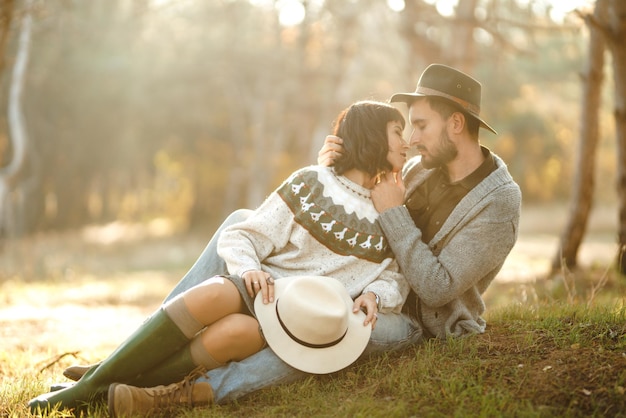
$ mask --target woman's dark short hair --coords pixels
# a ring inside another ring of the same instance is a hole
[[[342,174],[351,169],[357,169],[367,173],[374,177],[381,172],[390,170],[392,166],[386,159],[389,151],[387,129],[388,122],[399,121],[404,129],[405,125],[405,120],[400,111],[387,103],[372,101],[361,101],[353,104],[341,112],[336,120],[333,134],[343,139],[343,154],[335,160],[333,166],[336,174]]]

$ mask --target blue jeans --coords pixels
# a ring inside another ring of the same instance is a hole
[[[191,268],[179,282],[165,299],[164,303],[200,283],[216,275],[229,274],[225,262],[217,255],[217,244],[218,238],[222,230],[231,225],[245,220],[253,211],[245,209],[240,209],[229,215],[215,233],[199,257]]]
[[[223,403],[232,401],[262,388],[274,385],[294,382],[308,376],[308,374],[291,367],[278,358],[270,348],[266,348],[240,362],[232,362],[222,367],[208,372],[208,378],[198,379],[210,383],[214,391],[215,403]],[[379,314],[376,327],[372,333],[368,344],[361,357],[405,348],[422,340],[422,330],[419,324],[404,314]],[[229,216],[215,233],[196,262],[166,298],[165,302],[196,285],[215,275],[228,273],[224,262],[217,254],[217,240],[220,233],[224,228],[247,218],[252,211],[246,210],[238,210]]]

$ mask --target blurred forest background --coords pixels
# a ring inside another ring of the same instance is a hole
[[[0,214],[2,239],[121,221],[135,224],[163,220],[175,231],[184,232],[206,224],[216,225],[235,208],[256,207],[293,169],[313,163],[337,113],[356,99],[387,100],[394,92],[414,90],[419,74],[433,61],[455,66],[483,81],[482,113],[499,134],[482,133],[481,142],[502,157],[523,191],[524,205],[559,203],[566,205],[572,197],[572,183],[581,162],[576,158],[581,126],[582,73],[588,60],[589,26],[583,16],[593,13],[594,2],[562,0],[210,0],[1,0],[0,68],[2,79],[0,94]],[[598,181],[588,202],[616,207],[618,167],[612,67],[606,64],[599,99],[599,136],[594,173]]]

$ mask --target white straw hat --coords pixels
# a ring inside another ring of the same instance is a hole
[[[346,367],[353,363],[365,349],[371,333],[371,323],[364,327],[365,314],[360,310],[356,313],[352,312],[353,302],[344,285],[334,278],[318,276],[295,276],[275,280],[275,295],[273,303],[263,304],[262,299],[258,294],[255,300],[255,312],[267,343],[282,360],[293,367],[309,373],[321,374],[330,373]]]

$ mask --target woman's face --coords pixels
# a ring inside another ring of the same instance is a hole
[[[387,157],[387,159],[392,166],[392,172],[399,172],[406,161],[407,153],[409,147],[408,143],[403,140],[403,128],[401,122],[397,121],[390,121],[387,125],[387,134],[389,151]]]

